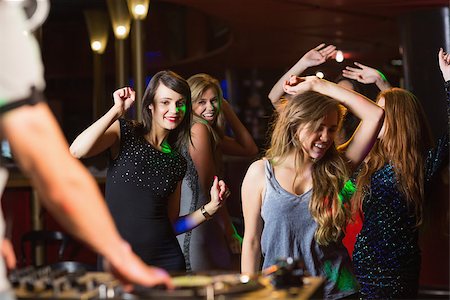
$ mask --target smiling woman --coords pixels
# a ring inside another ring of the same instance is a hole
[[[258,150],[250,134],[237,117],[229,104],[223,98],[221,89],[217,80],[206,74],[197,74],[187,79],[191,89],[193,108],[193,120],[191,126],[192,143],[180,151],[188,163],[187,172],[182,185],[181,214],[189,213],[204,206],[208,200],[208,188],[215,174],[221,174],[223,169],[222,154],[241,156],[255,156]],[[219,213],[208,222],[185,234],[180,235],[178,239],[183,250],[188,270],[196,271],[219,270],[229,270],[233,269],[232,258],[232,253],[236,254],[240,252],[240,237],[236,234],[227,210],[224,206]],[[233,132],[233,137],[225,135],[224,128],[224,120],[228,124]]]
[[[350,219],[350,206],[343,196],[348,178],[354,168],[360,164],[374,142],[382,123],[383,110],[365,97],[327,81],[314,76],[301,78],[294,76],[284,82],[283,91],[294,96],[288,101],[276,106],[279,114],[274,124],[270,146],[266,153],[266,157],[253,163],[248,170],[242,185],[242,201],[245,225],[245,232],[242,253],[242,272],[252,274],[259,271],[261,255],[263,259],[263,269],[275,264],[279,257],[303,258],[307,271],[313,276],[321,276],[326,278],[324,295],[326,299],[336,299],[351,296],[357,293],[358,287],[347,251],[342,242],[343,230]],[[362,124],[348,144],[345,152],[339,151],[334,142],[337,127],[341,118],[339,104],[344,105],[362,120]]]
[[[154,75],[143,96],[142,109],[143,124],[121,118],[134,102],[135,94],[131,88],[125,87],[114,92],[114,106],[101,118],[79,135],[71,146],[71,153],[78,157],[87,157],[108,150],[110,154],[110,162],[107,175],[105,198],[118,229],[121,234],[130,244],[132,248],[144,262],[172,271],[185,271],[185,265],[183,256],[175,235],[197,226],[207,219],[200,209],[179,218],[181,181],[186,171],[186,162],[179,152],[180,148],[189,142],[191,111],[190,90],[186,81],[175,73],[168,71],[162,71]],[[204,207],[212,216],[220,207],[227,196],[225,183],[215,178],[210,191],[210,200]]]

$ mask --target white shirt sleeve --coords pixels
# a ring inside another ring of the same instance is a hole
[[[31,88],[33,87],[42,92],[45,88],[44,71],[38,44],[32,33],[26,33],[26,22],[25,13],[22,7],[15,1],[0,1],[0,101],[0,107],[5,104],[29,97],[31,92]]]

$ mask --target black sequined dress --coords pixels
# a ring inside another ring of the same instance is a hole
[[[400,192],[394,170],[392,165],[388,164],[373,174],[370,181],[370,191],[365,197],[363,203],[364,222],[361,230],[357,237],[353,255],[353,262],[356,275],[361,287],[360,294],[363,299],[417,298],[421,258],[420,250],[418,242],[418,231],[416,225],[416,219],[413,212],[409,209],[404,195]],[[438,140],[435,148],[429,151],[426,160],[426,169],[424,174],[428,183],[448,158],[448,133]],[[448,81],[446,85],[447,97],[447,107],[450,100],[450,90]]]
[[[168,216],[168,197],[176,188],[177,183],[183,179],[186,169],[186,161],[178,152],[164,153],[159,151],[146,141],[144,137],[136,133],[136,129],[130,121],[120,119],[121,138],[119,156],[115,159],[111,160],[107,175],[105,198],[116,225],[122,237],[131,245],[133,250],[145,263],[163,268],[170,271],[185,271],[185,264],[183,254],[178,243]]]

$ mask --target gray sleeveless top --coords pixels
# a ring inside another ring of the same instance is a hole
[[[321,276],[325,278],[324,297],[328,299],[338,299],[356,293],[358,287],[353,272],[350,259],[347,250],[343,245],[341,239],[337,242],[324,246],[318,245],[313,237],[318,225],[311,215],[309,209],[309,203],[312,196],[312,189],[299,196],[290,193],[283,189],[275,177],[272,166],[269,161],[265,160],[266,189],[261,210],[261,214],[264,224],[261,240],[261,246],[263,258],[263,269],[275,264],[278,258],[290,257],[303,259],[307,270],[312,276]]]
[[[232,257],[219,219],[217,214],[210,220],[205,222],[188,232],[178,235],[177,238],[183,252],[185,259],[187,271],[191,271],[195,272],[217,270],[232,270]],[[180,149],[181,154],[184,156],[187,162],[187,169],[182,182],[182,187],[180,203],[180,215],[186,215],[193,212],[209,201],[209,196],[204,194],[200,184],[198,174],[189,152],[188,147],[185,146]]]

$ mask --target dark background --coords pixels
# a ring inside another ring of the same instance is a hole
[[[318,67],[307,70],[307,74],[323,71],[327,80],[334,80],[344,67],[356,61],[382,70],[392,84],[410,89],[420,98],[426,109],[436,138],[447,128],[446,108],[441,76],[437,65],[437,53],[440,46],[450,51],[448,1],[441,0],[199,0],[152,0],[144,26],[145,73],[148,79],[159,70],[170,69],[185,77],[202,72],[211,74],[221,81],[226,96],[260,146],[264,148],[268,122],[273,114],[267,95],[276,80],[307,51],[321,43],[334,44],[346,54],[342,64],[332,60]],[[105,0],[52,0],[49,18],[38,32],[45,69],[47,99],[60,124],[69,143],[84,129],[93,122],[93,56],[83,12],[87,9],[107,10]],[[448,173],[447,168],[428,203],[428,218],[422,230],[423,267],[421,281],[424,286],[435,286],[448,289],[449,276]],[[2,200],[9,223],[14,223],[14,230],[10,231],[18,254],[20,235],[31,228],[29,209],[30,189],[26,188],[8,188]],[[233,196],[228,205],[236,219],[240,220],[240,182],[250,161],[230,159],[226,161],[226,175],[232,188]],[[111,29],[107,48],[101,59],[104,70],[106,110],[111,103],[111,95],[115,88],[115,59],[114,36]],[[95,263],[95,255],[79,245],[72,253],[73,258]],[[126,39],[129,84],[133,84],[130,47],[131,38]],[[58,228],[44,211],[42,217],[47,228]],[[85,161],[87,165],[103,167],[103,161]],[[369,86],[367,93],[373,99],[376,95],[376,90]]]

